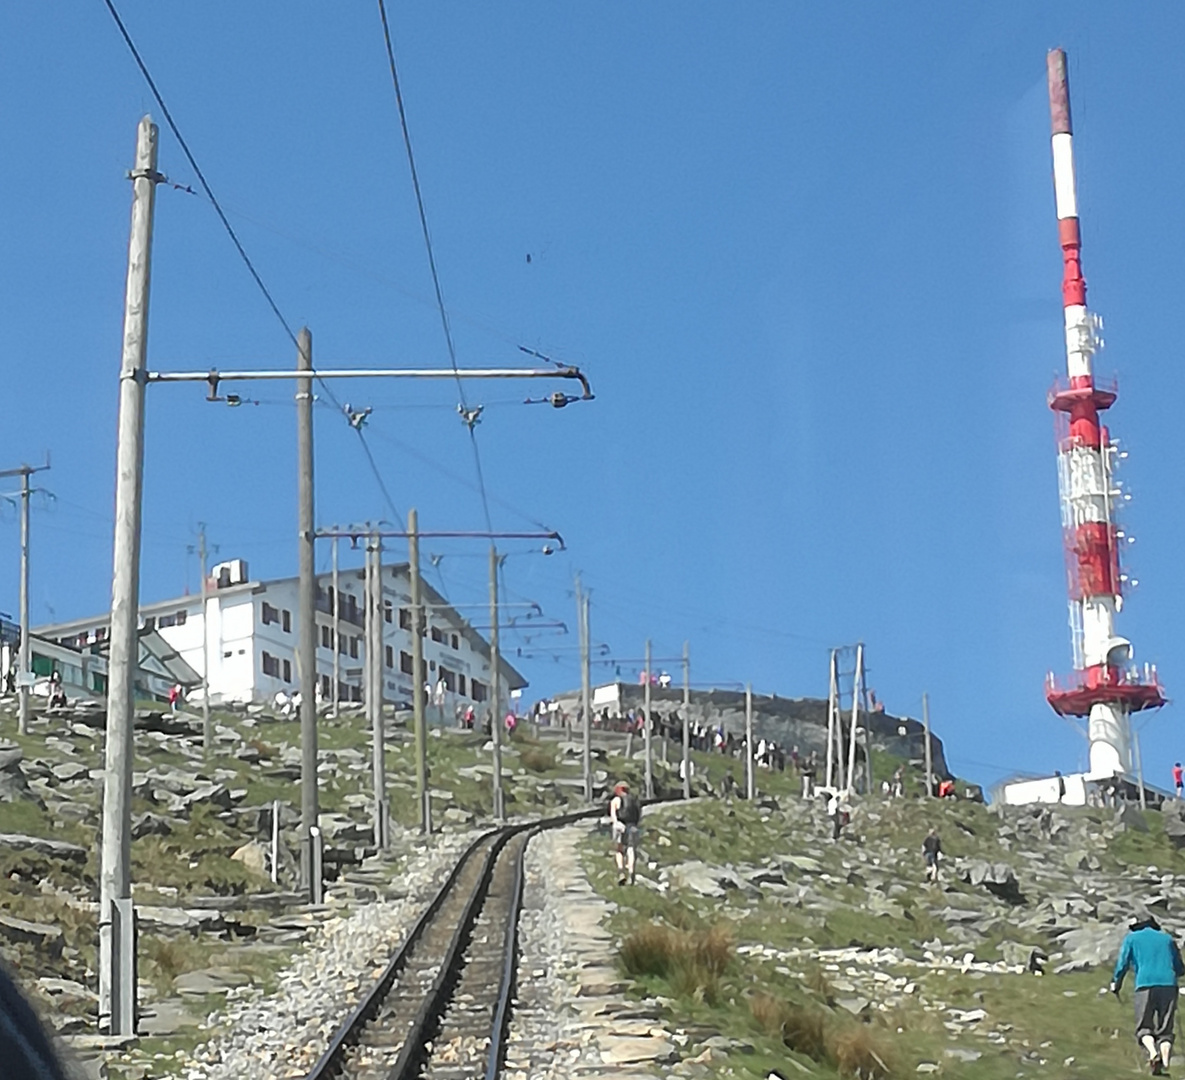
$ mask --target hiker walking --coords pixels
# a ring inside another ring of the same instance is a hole
[[[176,713],[182,690],[180,684],[175,684],[170,687],[168,694],[168,701],[171,711]]]
[[[1128,968],[1134,971],[1135,985],[1134,1006],[1136,1039],[1148,1054],[1148,1064],[1152,1075],[1165,1075],[1171,1059],[1179,977],[1185,974],[1185,969],[1177,944],[1169,934],[1161,930],[1155,918],[1149,915],[1134,921],[1124,939],[1109,989],[1117,996]]]
[[[831,820],[833,841],[838,841],[841,837],[843,828],[847,825],[850,819],[850,809],[846,801],[839,791],[833,791],[829,797],[827,805],[827,813]]]
[[[938,880],[939,870],[939,863],[942,852],[941,842],[936,828],[931,828],[922,845],[922,850],[925,867],[926,878],[929,883],[936,884]]]
[[[628,784],[623,781],[614,786],[614,794],[609,805],[609,814],[613,839],[616,847],[615,856],[619,885],[633,884],[635,880],[636,856],[641,814],[641,804],[637,797],[630,792]]]
[[[813,751],[802,766],[802,782],[803,798],[807,799],[811,798],[814,790],[814,783],[817,771],[817,759]]]
[[[1175,788],[1175,794],[1178,801],[1182,799],[1185,786],[1185,773],[1180,762],[1176,762],[1173,767],[1172,772],[1173,781]]]
[[[893,798],[902,798],[904,794],[904,768],[900,765],[895,771],[893,775],[891,792]]]

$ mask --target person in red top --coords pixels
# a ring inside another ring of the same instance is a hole
[[[1172,774],[1177,799],[1181,801],[1185,785],[1185,773],[1180,762],[1176,762],[1173,767]]]

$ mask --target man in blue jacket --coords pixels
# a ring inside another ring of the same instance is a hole
[[[1135,993],[1134,1001],[1137,1039],[1148,1053],[1151,1075],[1164,1075],[1171,1058],[1179,976],[1185,975],[1185,967],[1176,943],[1169,934],[1161,930],[1155,919],[1150,916],[1134,921],[1123,942],[1111,983],[1111,991],[1117,995],[1128,968],[1134,969]]]

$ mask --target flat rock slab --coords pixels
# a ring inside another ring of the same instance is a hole
[[[193,1015],[180,1000],[170,999],[157,1002],[142,1009],[138,1024],[138,1030],[140,1035],[159,1036],[175,1034],[184,1029],[201,1027],[203,1023],[201,1019]]]
[[[62,948],[62,931],[59,927],[30,922],[9,916],[0,915],[0,935],[12,942],[32,944],[41,947]]]
[[[677,1050],[672,1043],[663,1038],[626,1038],[622,1039],[606,1037],[599,1040],[602,1060],[607,1063],[616,1065],[645,1062],[670,1063],[678,1058]]]
[[[81,846],[62,841],[16,834],[2,833],[0,837],[0,849],[23,851],[31,851],[50,856],[84,863],[89,852]]]

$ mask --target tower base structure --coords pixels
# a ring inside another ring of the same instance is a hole
[[[1124,774],[1099,775],[1087,772],[1005,781],[994,793],[995,798],[1007,805],[1058,804],[1068,806],[1092,806],[1106,808],[1118,808],[1128,804],[1140,805],[1141,799],[1140,784],[1134,777]],[[1169,792],[1144,784],[1144,804],[1154,809],[1172,797]]]

